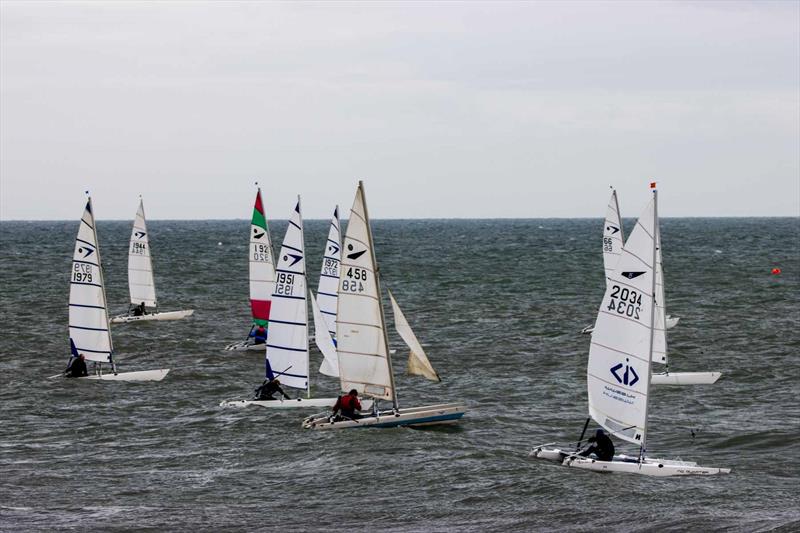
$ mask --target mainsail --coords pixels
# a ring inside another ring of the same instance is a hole
[[[607,281],[615,269],[620,256],[624,241],[624,233],[620,215],[616,190],[612,190],[612,194],[607,209],[606,217],[604,222],[603,245],[603,259],[605,272]]]
[[[666,331],[667,327],[666,322],[666,314],[665,293],[662,258],[661,247],[660,222],[655,228],[656,244],[655,293],[655,306],[653,350],[653,363],[668,365]]]
[[[261,196],[261,191],[259,187],[256,197],[252,216],[249,249],[249,281],[250,299],[253,322],[258,325],[267,326],[270,315],[271,296],[275,285],[275,270],[271,242]]]
[[[266,348],[266,371],[268,377],[279,377],[282,384],[299,389],[308,389],[309,366],[305,260],[303,228],[299,196],[298,201],[292,213],[278,258],[276,273],[276,280],[272,294],[272,303],[269,319],[270,325]]]
[[[341,242],[338,206],[334,210],[326,243],[318,286],[317,299],[320,311],[323,317],[331,339],[335,339],[336,331],[337,299],[337,289],[339,281],[339,271],[341,259]],[[320,341],[319,336],[315,334],[315,340],[319,348]]]
[[[410,349],[407,371],[409,375],[420,375],[432,381],[438,382],[442,381],[438,374],[433,368],[428,358],[406,319],[395,299],[391,291],[388,291],[394,315],[395,327],[398,333]]]
[[[82,217],[74,250],[70,282],[69,313],[69,333],[72,356],[83,354],[87,360],[111,363],[113,347],[109,327],[106,298],[99,250],[91,199],[89,197]]]
[[[157,304],[151,255],[149,243],[149,236],[147,230],[143,202],[140,197],[140,203],[134,221],[129,245],[128,264],[128,275],[130,298],[131,304],[138,305],[142,303],[148,308],[157,308]]]
[[[590,416],[612,434],[644,448],[653,343],[654,309],[653,299],[655,280],[657,212],[655,191],[653,199],[643,213],[622,249],[619,261],[608,279],[607,289],[598,313],[591,341],[587,371],[587,379]]]
[[[360,181],[351,211],[344,243],[338,290],[337,347],[342,391],[354,389],[365,395],[378,399],[391,400],[397,406],[383,313],[372,238],[364,195],[363,185]]]

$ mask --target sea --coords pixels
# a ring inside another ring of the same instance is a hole
[[[195,309],[193,317],[180,321],[113,325],[115,356],[121,370],[172,369],[162,382],[134,383],[46,379],[64,369],[68,359],[68,279],[78,220],[73,221],[0,222],[0,531],[362,531],[366,532],[577,531],[800,531],[800,401],[800,218],[665,218],[661,223],[668,313],[681,321],[667,336],[672,371],[721,371],[716,385],[652,388],[648,427],[648,455],[733,469],[731,475],[671,478],[585,472],[528,457],[533,446],[549,443],[575,447],[587,416],[586,366],[590,338],[579,330],[593,323],[604,291],[600,219],[452,220],[374,220],[373,230],[384,287],[392,290],[442,380],[439,384],[405,374],[408,350],[391,327],[390,334],[400,407],[463,401],[469,410],[458,425],[436,429],[362,429],[322,432],[301,429],[301,418],[313,412],[219,407],[221,400],[249,398],[264,376],[263,353],[223,351],[225,345],[245,338],[250,328],[247,255],[249,220],[148,221],[160,310]],[[128,309],[127,251],[131,222],[97,221],[109,305],[113,314]],[[304,223],[310,287],[315,290],[329,221],[311,220]],[[339,381],[313,372],[314,395],[336,395]],[[287,222],[273,221],[269,228],[276,247],[283,237]],[[312,370],[318,367],[322,355],[312,352]],[[619,440],[617,450],[637,452]]]

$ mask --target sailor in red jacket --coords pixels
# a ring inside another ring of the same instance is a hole
[[[340,396],[337,400],[333,408],[334,415],[338,412],[340,416],[346,419],[355,419],[361,416],[357,411],[360,411],[362,407],[358,397],[358,393],[356,389],[352,389],[347,395]]]

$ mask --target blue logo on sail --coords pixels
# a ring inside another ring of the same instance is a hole
[[[628,386],[632,386],[639,381],[639,377],[633,367],[627,364],[620,363],[610,368],[610,371],[619,383]],[[618,372],[624,367],[624,373],[621,377]],[[626,363],[630,360],[626,359]]]

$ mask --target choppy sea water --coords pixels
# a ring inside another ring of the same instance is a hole
[[[440,385],[405,376],[405,349],[391,330],[401,407],[462,400],[470,407],[459,426],[436,430],[393,429],[313,432],[300,429],[301,412],[219,408],[219,400],[248,397],[264,372],[260,354],[222,352],[224,345],[243,338],[249,329],[246,249],[249,221],[148,221],[161,309],[196,309],[190,320],[113,326],[116,357],[124,370],[173,368],[161,383],[102,383],[43,379],[63,369],[68,357],[67,324],[68,277],[77,222],[5,222],[0,225],[0,530],[312,531],[583,531],[611,528],[626,531],[732,530],[737,531],[799,530],[798,487],[800,340],[800,218],[783,219],[662,219],[668,312],[682,320],[668,335],[672,371],[719,370],[724,375],[714,386],[660,387],[652,391],[648,439],[649,454],[733,468],[731,476],[665,479],[583,472],[527,457],[533,444],[576,442],[586,416],[585,370],[589,339],[577,332],[593,321],[604,286],[600,244],[601,220],[453,220],[373,221],[377,253],[385,285],[391,288],[444,381]],[[127,299],[126,253],[131,223],[97,221],[111,311],[125,311]],[[310,285],[314,290],[328,221],[305,222]],[[335,394],[338,382],[316,375],[312,385],[318,394]],[[273,222],[270,227],[274,243],[280,243],[287,223]]]

